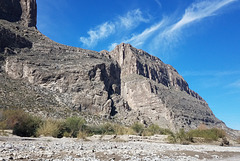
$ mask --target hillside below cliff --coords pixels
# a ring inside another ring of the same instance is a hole
[[[227,129],[226,125],[215,116],[204,99],[195,92],[189,88],[188,84],[180,74],[170,65],[163,63],[160,59],[149,54],[142,50],[137,49],[129,44],[123,44],[117,45],[115,49],[109,52],[105,51],[98,52],[59,44],[49,39],[36,29],[36,1],[32,0],[4,1],[3,0],[0,9],[0,13],[5,13],[0,15],[0,63],[1,67],[0,74],[0,108],[23,108],[30,112],[47,117],[64,117],[72,114],[72,112],[82,115],[92,115],[101,118],[109,119],[129,125],[137,121],[144,123],[144,125],[157,124],[164,128],[169,128],[173,130],[179,130],[180,128],[191,129],[196,128],[203,123],[209,127],[217,127]]]

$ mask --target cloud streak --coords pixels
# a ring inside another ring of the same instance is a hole
[[[212,1],[206,0],[208,1],[202,1],[197,3],[193,3],[190,7],[185,10],[185,14],[183,16],[180,21],[179,21],[175,24],[172,27],[169,31],[169,32],[173,32],[189,24],[194,22],[199,21],[207,17],[213,16],[216,15],[216,11],[217,11],[223,7],[237,0],[218,0]]]
[[[177,18],[164,17],[160,22],[155,25],[153,25],[146,29],[141,33],[133,36],[127,40],[123,40],[124,42],[133,44],[137,47],[141,47],[143,45],[152,44],[149,46],[155,50],[161,46],[162,47],[168,47],[173,44],[178,42],[180,36],[183,31],[183,28],[190,25],[200,21],[204,19],[205,18],[212,16],[216,16],[218,11],[229,4],[236,1],[237,0],[216,0],[208,1],[210,0],[207,0],[198,2],[192,4],[186,9],[184,14],[180,20],[176,21]],[[151,40],[148,39],[151,37]],[[154,35],[154,37],[150,36]]]
[[[95,46],[98,42],[100,40],[106,38],[110,35],[114,33],[115,31],[115,24],[114,24],[110,22],[106,22],[103,24],[98,26],[93,30],[88,31],[88,33],[89,37],[80,37],[80,41],[84,44],[90,47],[93,46]]]
[[[162,8],[162,5],[160,1],[159,0],[155,0],[155,2],[160,6],[158,7]]]
[[[238,80],[234,82],[229,85],[229,87],[240,88],[240,80]]]
[[[149,22],[149,18],[145,18],[143,15],[142,11],[140,9],[136,9],[136,10],[129,11],[126,15],[117,17],[116,21],[112,21],[106,22],[91,29],[87,32],[89,36],[87,37],[80,37],[80,42],[84,44],[85,46],[92,47],[96,46],[99,41],[109,37],[110,36],[114,34],[118,31],[126,31],[131,30],[137,27],[141,23],[145,23]]]
[[[238,0],[201,0],[193,3],[186,8],[184,14],[180,17],[172,16],[168,16],[163,17],[160,21],[156,23],[137,31],[143,31],[136,33],[132,31],[143,23],[150,23],[150,18],[143,15],[142,10],[138,9],[130,11],[123,16],[118,16],[116,21],[110,22],[106,22],[98,26],[93,29],[88,31],[88,37],[81,37],[80,40],[83,44],[89,47],[94,47],[99,41],[107,38],[111,36],[116,36],[115,41],[110,42],[107,50],[112,50],[116,45],[122,42],[129,43],[136,47],[140,48],[144,46],[144,49],[152,52],[153,54],[160,50],[171,49],[173,45],[177,45],[184,36],[184,29],[196,23],[198,23],[208,17],[218,16],[220,10],[226,6]],[[162,3],[158,0],[154,0],[160,7]],[[116,35],[122,32],[122,35],[117,37]],[[126,35],[127,31],[133,32],[127,34]]]

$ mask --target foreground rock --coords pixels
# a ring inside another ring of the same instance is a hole
[[[167,161],[174,160],[196,160],[194,161],[203,160],[226,160],[237,161],[240,156],[240,147],[224,147],[208,145],[176,145],[160,143],[155,143],[143,141],[139,141],[119,142],[118,140],[106,141],[97,140],[93,141],[85,141],[76,139],[66,138],[59,139],[49,138],[30,138],[8,137],[0,137],[0,160],[69,160],[117,160],[115,161],[124,160],[149,160],[147,161],[156,160],[163,160]]]

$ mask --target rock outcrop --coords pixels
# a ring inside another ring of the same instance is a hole
[[[0,9],[1,14],[0,27],[0,63],[1,67],[0,74],[8,78],[0,80],[4,80],[9,79],[13,83],[17,81],[25,83],[24,88],[15,89],[18,90],[25,89],[26,85],[35,92],[30,92],[45,98],[51,96],[51,101],[50,106],[45,108],[51,108],[58,109],[67,108],[71,111],[77,111],[83,115],[86,114],[96,115],[100,117],[109,118],[125,124],[130,124],[137,121],[140,121],[147,125],[154,123],[166,128],[177,130],[181,128],[189,129],[198,127],[201,123],[211,127],[216,127],[226,128],[226,125],[215,117],[208,105],[198,94],[191,90],[186,82],[171,65],[164,64],[160,59],[133,47],[129,44],[120,44],[111,52],[106,51],[98,52],[62,45],[54,42],[39,32],[36,28],[32,27],[36,25],[36,0],[3,0]],[[0,107],[19,106],[13,103],[9,104],[3,101],[7,95],[3,95],[0,99]],[[26,103],[26,106],[30,106],[35,107],[34,102],[39,102],[37,99],[36,101],[29,101],[33,104]],[[1,87],[0,93],[7,93],[8,89]],[[31,99],[40,97],[28,97]],[[45,103],[39,103],[42,107]]]
[[[24,26],[29,27],[36,27],[37,17],[37,9],[36,0],[1,0],[0,3],[0,19],[4,19],[11,22],[21,22]]]
[[[36,27],[37,19],[37,7],[36,0],[20,0],[20,2],[22,10],[21,20],[24,25],[28,27]]]

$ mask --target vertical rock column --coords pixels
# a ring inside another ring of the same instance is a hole
[[[36,27],[37,19],[37,7],[36,0],[21,0],[20,2],[22,9],[22,13],[21,17],[22,23],[25,25],[23,26],[30,27]]]

